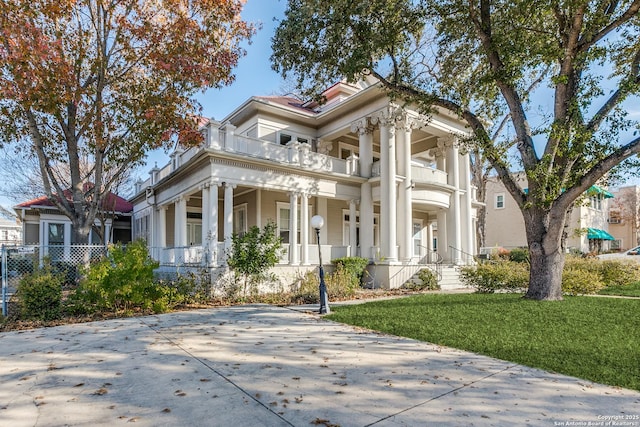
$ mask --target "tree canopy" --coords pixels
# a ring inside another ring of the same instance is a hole
[[[528,296],[537,299],[560,299],[566,214],[589,187],[640,152],[639,122],[628,114],[627,107],[640,93],[640,0],[608,1],[566,0],[546,2],[535,0],[498,1],[494,0],[289,0],[285,18],[280,24],[273,39],[273,67],[286,76],[293,73],[309,95],[317,96],[322,88],[342,78],[353,82],[365,74],[376,76],[392,97],[399,97],[416,104],[426,113],[440,107],[452,111],[466,121],[473,135],[471,143],[483,153],[523,212],[531,257],[531,275]],[[506,114],[509,120],[498,137],[492,136],[493,124]],[[524,171],[527,178],[527,193],[518,183],[513,174]],[[514,142],[514,149],[504,149]]]
[[[193,97],[197,91],[228,84],[233,81],[232,69],[244,52],[239,43],[251,37],[255,28],[241,19],[240,14],[244,0],[173,0],[151,1],[127,0],[0,0],[0,144],[12,143],[26,156],[36,156],[46,195],[72,220],[75,241],[86,241],[102,197],[127,170],[143,161],[146,151],[178,142],[187,145],[202,141],[197,129],[199,106]],[[59,167],[62,163],[68,166],[67,179],[60,179]],[[59,197],[66,189],[71,191],[71,198]]]

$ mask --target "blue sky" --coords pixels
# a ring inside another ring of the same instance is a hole
[[[243,47],[247,50],[247,55],[239,60],[238,66],[234,70],[235,79],[234,83],[221,89],[211,89],[195,97],[203,107],[202,116],[221,120],[248,99],[253,96],[280,94],[283,82],[280,76],[271,69],[271,39],[278,24],[274,19],[283,19],[287,1],[283,0],[248,0],[241,14],[244,20],[262,25],[253,38],[251,44],[244,43]],[[147,177],[148,170],[156,163],[161,167],[168,162],[168,155],[161,150],[157,150],[148,154],[147,163],[148,167],[137,172],[143,179]]]
[[[251,44],[243,44],[248,54],[241,59],[234,71],[236,78],[232,85],[219,89],[211,89],[198,95],[197,99],[203,107],[202,115],[220,120],[225,117],[241,104],[252,96],[269,95],[282,92],[283,82],[280,76],[271,69],[270,57],[271,53],[271,39],[279,19],[283,18],[287,0],[248,0],[242,13],[243,19],[263,26],[253,38]],[[147,167],[140,168],[135,175],[146,178],[149,171],[156,161],[160,167],[167,163],[168,155],[161,150],[157,150],[148,154]],[[630,111],[630,118],[638,120],[640,116],[640,109],[632,102],[626,104]],[[0,205],[11,206],[13,202],[0,195]]]

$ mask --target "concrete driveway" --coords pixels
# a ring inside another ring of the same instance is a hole
[[[324,320],[315,314],[264,305],[209,309],[71,325],[35,330],[0,333],[0,426],[85,426],[108,425],[177,426],[337,426],[518,425],[547,426],[570,425],[605,425],[610,421],[628,423],[611,425],[640,426],[640,393],[592,383],[462,351],[358,329]]]

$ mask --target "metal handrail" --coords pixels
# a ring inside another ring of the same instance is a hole
[[[470,260],[477,261],[475,255],[469,253],[450,245],[447,247],[452,250],[463,255],[467,256],[469,261]]]
[[[442,280],[442,275],[443,257],[436,251],[422,245],[417,245],[420,247],[426,249],[427,253],[426,257],[427,261],[425,264],[429,268],[436,273],[438,282]]]

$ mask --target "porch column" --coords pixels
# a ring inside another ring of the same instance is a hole
[[[404,177],[398,195],[397,218],[397,230],[399,236],[400,250],[399,256],[400,260],[407,262],[411,260],[412,254],[412,234],[413,230],[412,213],[412,187],[411,154],[411,143],[412,121],[406,117],[398,128],[398,149],[399,155],[398,174]]]
[[[309,195],[306,193],[301,193],[301,228],[300,232],[301,238],[301,256],[303,265],[310,265],[309,254],[309,232],[310,228],[309,221],[309,214],[308,203]]]
[[[325,220],[325,226],[320,229],[320,235],[321,243],[325,245],[330,245],[328,238],[328,230],[330,226],[327,213],[328,212],[327,199],[325,198],[317,197],[317,210],[316,214],[322,216]],[[342,227],[342,223],[340,223],[338,227]]]
[[[299,254],[297,237],[298,231],[298,193],[293,192],[289,194],[290,196],[290,205],[289,242],[290,264],[293,265],[299,265]]]
[[[473,226],[472,211],[472,195],[471,178],[470,161],[468,152],[466,152],[461,157],[464,166],[463,169],[463,178],[466,191],[465,200],[466,247],[465,251],[470,254],[475,254],[476,252],[474,242],[475,230]],[[471,259],[467,259],[465,263],[470,263]]]
[[[64,255],[64,259],[65,261],[69,261],[70,260],[71,252],[71,232],[72,224],[70,223],[65,222],[63,226],[64,243],[64,247],[63,251]]]
[[[449,255],[449,250],[448,233],[447,235],[448,226],[447,222],[448,218],[447,211],[443,210],[439,210],[437,214],[437,251],[443,258],[447,262],[451,262]]]
[[[361,184],[360,211],[360,256],[370,260],[373,258],[372,249],[374,245],[374,209],[372,196],[371,183],[367,181]],[[373,161],[373,126],[371,126],[367,117],[351,125],[352,132],[358,132],[359,138],[359,168],[361,177],[370,178]]]
[[[396,179],[396,154],[394,124],[395,116],[393,110],[387,109],[380,114],[377,118],[380,129],[380,146],[381,156],[380,163],[381,167],[380,182],[380,201],[381,211],[380,216],[381,238],[380,246],[381,248],[381,255],[390,263],[397,261],[397,252],[396,247],[397,243],[396,220],[397,200]]]
[[[209,228],[208,233],[208,238],[207,242],[209,251],[211,255],[210,262],[211,265],[216,265],[218,258],[218,203],[219,183],[212,183],[209,187],[209,203],[207,206],[207,210],[206,214],[208,218],[208,224]]]
[[[236,186],[237,185],[226,182],[225,184],[224,197],[224,247],[225,251],[229,251],[232,245],[233,225],[233,191]]]
[[[183,247],[187,246],[187,231],[186,210],[187,198],[183,197],[179,197],[175,202],[175,217],[174,221],[175,225],[174,230],[174,247]]]
[[[207,243],[209,235],[209,221],[208,210],[210,202],[210,183],[205,183],[202,187],[202,207],[201,212],[202,218],[201,237],[202,247],[205,254],[209,253],[209,248]]]
[[[350,256],[357,256],[357,215],[356,206],[357,200],[349,200],[349,234]]]
[[[427,241],[425,246],[426,246],[427,254],[427,258],[430,262],[431,260],[431,255],[430,255],[433,250],[433,223],[430,221],[428,221],[427,226]]]
[[[167,205],[163,206],[158,206],[157,210],[158,218],[157,243],[154,244],[158,247],[165,248],[166,246],[166,217]]]

